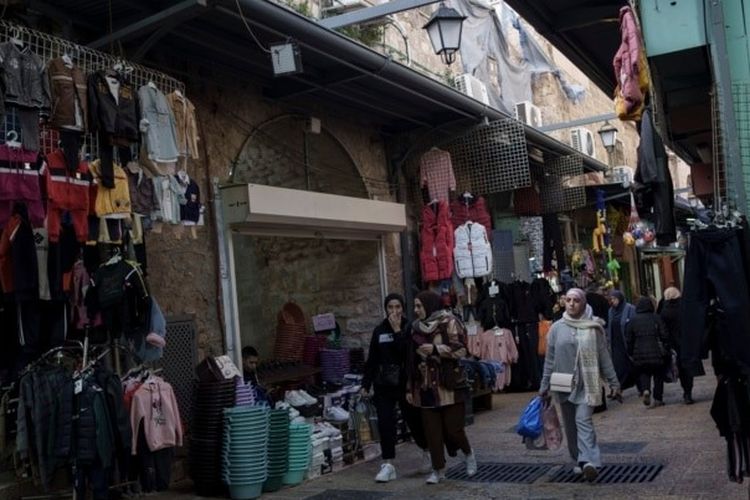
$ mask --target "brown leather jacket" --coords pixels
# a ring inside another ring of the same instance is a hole
[[[84,131],[88,129],[87,122],[88,112],[86,78],[78,66],[68,67],[62,58],[56,58],[49,61],[47,68],[51,95],[50,125],[55,128],[80,129]],[[76,102],[79,110],[79,119],[76,121]]]

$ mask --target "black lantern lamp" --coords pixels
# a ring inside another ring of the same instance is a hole
[[[463,21],[467,18],[451,8],[442,3],[423,28],[427,30],[429,36],[435,53],[440,56],[445,64],[450,65],[455,61],[456,53],[460,49]]]

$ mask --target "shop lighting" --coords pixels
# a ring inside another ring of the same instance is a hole
[[[610,124],[607,120],[604,125],[597,131],[601,139],[603,145],[608,152],[611,153],[615,147],[617,138],[618,129]]]
[[[427,30],[429,36],[435,53],[440,56],[446,65],[452,64],[455,60],[457,51],[460,49],[462,33],[463,22],[466,18],[454,9],[447,6],[443,3],[424,26],[423,29]]]

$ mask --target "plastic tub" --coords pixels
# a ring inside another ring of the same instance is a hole
[[[283,484],[288,485],[295,485],[300,484],[303,480],[306,469],[296,471],[289,471],[285,473],[282,479]]]
[[[250,484],[229,484],[229,494],[232,499],[237,500],[246,500],[255,499],[261,496],[262,493],[263,483],[254,483]]]

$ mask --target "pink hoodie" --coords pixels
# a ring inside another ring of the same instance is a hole
[[[131,409],[131,426],[133,430],[132,443],[132,455],[137,454],[137,446],[140,424],[143,422],[146,441],[150,450],[155,451],[176,446],[183,446],[183,433],[178,405],[171,385],[158,377],[151,377],[137,390],[133,397]]]

